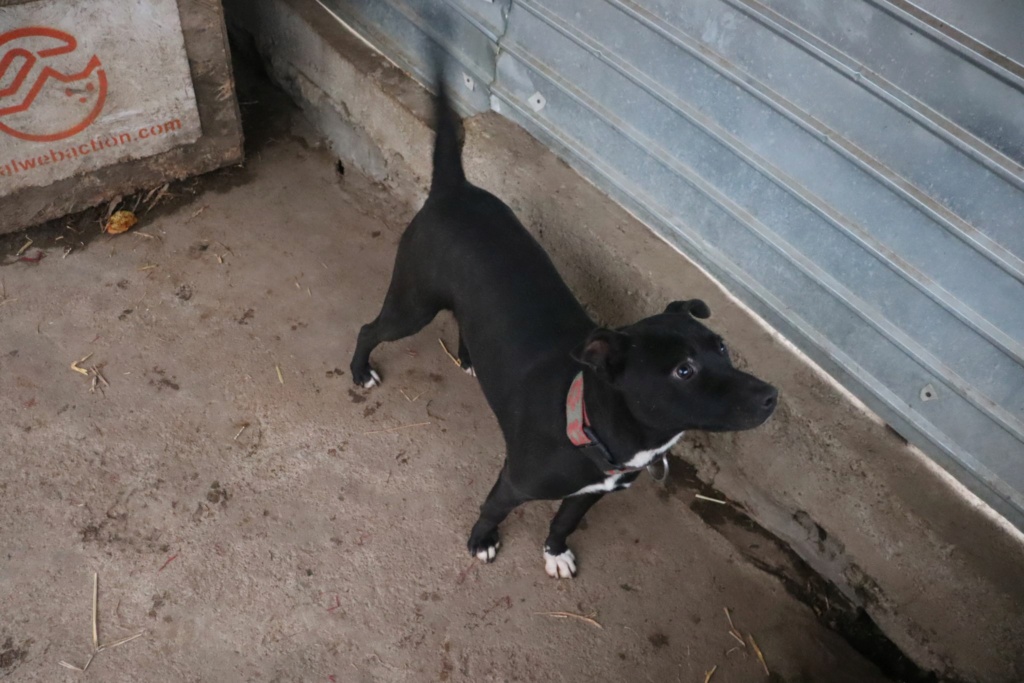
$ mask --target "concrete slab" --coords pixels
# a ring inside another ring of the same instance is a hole
[[[131,3],[143,9],[138,13],[126,10],[106,24],[94,21],[103,36],[128,37],[106,46],[96,33],[87,29],[78,37],[83,46],[72,55],[88,57],[94,49],[94,58],[101,60],[110,95],[95,125],[53,142],[36,141],[27,146],[6,147],[12,154],[0,154],[0,183],[10,183],[0,198],[0,234],[11,232],[149,188],[242,161],[241,130],[222,4],[205,0],[176,0],[159,3],[161,12],[151,3]],[[164,78],[155,77],[162,89],[177,92],[155,95],[143,91],[147,80],[131,75],[131,67],[152,66],[152,61],[138,57],[139,52],[158,53],[166,65],[175,61],[167,45],[179,46],[182,38],[187,59]],[[77,33],[72,20],[80,21],[72,7],[28,7],[28,0],[15,0],[28,14],[13,9],[5,10],[5,22],[0,31],[23,22],[48,21]],[[75,175],[56,173],[54,182],[47,184],[28,178],[50,163],[71,164]],[[167,35],[138,38],[137,22],[148,23]],[[75,4],[81,11],[103,14],[104,9],[88,2]],[[180,15],[180,29],[164,16],[175,11]],[[124,52],[136,55],[134,62],[125,65]],[[30,172],[27,165],[34,158],[38,166]],[[73,60],[60,68],[78,69]],[[62,89],[50,95],[66,99]],[[54,30],[36,26],[33,31]],[[133,98],[144,103],[133,107]],[[163,143],[173,139],[173,147]]]
[[[500,433],[475,381],[452,366],[437,340],[457,341],[451,319],[441,318],[413,339],[383,346],[375,357],[386,384],[373,392],[352,388],[346,367],[358,326],[375,314],[386,286],[397,240],[415,207],[398,199],[405,179],[392,175],[393,192],[351,170],[340,176],[333,156],[307,144],[279,120],[256,122],[246,133],[266,143],[250,148],[246,168],[219,172],[199,185],[177,185],[171,205],[146,215],[134,233],[101,237],[88,217],[71,227],[98,235],[90,240],[57,224],[28,234],[48,256],[35,264],[15,259],[22,237],[0,239],[0,444],[0,675],[19,681],[83,680],[58,662],[83,666],[89,657],[92,575],[99,573],[99,643],[144,632],[142,638],[96,655],[88,674],[95,681],[700,681],[715,666],[714,683],[768,679],[752,649],[728,635],[727,607],[738,631],[756,640],[776,681],[870,682],[884,679],[774,578],[755,567],[687,506],[693,495],[666,492],[644,477],[633,490],[603,500],[572,540],[582,565],[576,581],[553,581],[542,571],[541,544],[554,504],[531,504],[509,518],[499,561],[483,567],[465,553],[465,536],[502,460]],[[81,366],[97,368],[110,383],[90,393],[91,378],[73,371],[70,363],[88,356]],[[283,109],[266,90],[242,95],[268,112]],[[544,615],[554,610],[590,616],[599,624]]]

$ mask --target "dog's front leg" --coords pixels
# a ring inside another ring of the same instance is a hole
[[[603,493],[591,493],[565,498],[551,523],[548,537],[545,544],[544,553],[546,574],[554,578],[572,578],[576,573],[575,556],[566,544],[567,537],[573,533],[588,510],[606,494]]]
[[[458,356],[459,366],[468,374],[476,378],[476,372],[473,368],[471,359],[463,337],[460,332],[458,351]]]
[[[523,498],[517,493],[508,480],[506,467],[503,468],[496,482],[484,503],[480,506],[481,514],[473,528],[467,545],[470,553],[486,563],[493,561],[500,546],[498,526],[514,509],[524,502]]]

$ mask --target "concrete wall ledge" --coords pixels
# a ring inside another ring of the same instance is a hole
[[[781,387],[781,408],[767,426],[750,433],[718,435],[690,434],[676,451],[706,487],[711,486],[770,533],[838,591],[845,606],[865,613],[917,666],[942,680],[1011,683],[1024,679],[1024,539],[767,328],[705,274],[517,126],[492,113],[467,120],[466,165],[470,180],[502,197],[544,244],[567,281],[598,319],[620,325],[661,310],[669,300],[694,297],[705,298],[714,313],[709,323],[729,340],[739,363]],[[314,0],[227,0],[232,29],[253,39],[274,78],[297,100],[345,164],[354,165],[414,203],[425,197],[432,141],[429,98],[418,84],[348,31]],[[760,566],[794,582],[792,562],[756,554],[746,532],[728,529],[728,520],[706,516]],[[894,674],[907,680],[936,680],[918,672]],[[668,493],[693,496],[677,479]]]
[[[133,194],[139,190],[159,187],[169,181],[182,179],[243,162],[242,132],[222,7],[218,4],[200,0],[176,0],[202,132],[198,139],[149,156],[129,158],[44,185],[29,185],[0,198],[0,235],[13,232]],[[89,142],[87,132],[59,143],[80,143]]]

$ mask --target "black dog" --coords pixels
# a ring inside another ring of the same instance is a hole
[[[440,93],[436,101],[436,132],[431,189],[424,205],[402,236],[390,285],[379,316],[361,329],[351,366],[354,382],[369,388],[382,381],[368,360],[376,345],[415,334],[443,309],[453,311],[460,330],[458,357],[464,370],[474,371],[503,431],[507,448],[506,461],[469,537],[468,550],[483,561],[492,561],[500,544],[498,526],[516,506],[534,499],[562,499],[544,547],[546,571],[550,576],[567,578],[576,574],[575,556],[565,543],[588,509],[606,493],[627,488],[645,467],[674,445],[687,429],[718,431],[747,430],[763,424],[776,408],[777,389],[733,367],[723,340],[694,318],[709,318],[709,307],[699,300],[673,302],[662,313],[615,331],[594,323],[564,283],[545,252],[500,199],[466,181],[462,164],[458,121],[438,77]]]

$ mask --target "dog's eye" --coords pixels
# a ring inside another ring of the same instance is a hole
[[[685,362],[677,367],[674,372],[676,377],[683,380],[691,380],[696,373],[696,371],[691,363]]]
[[[728,351],[724,341],[720,341],[719,348],[719,353],[722,355],[726,355]]]

